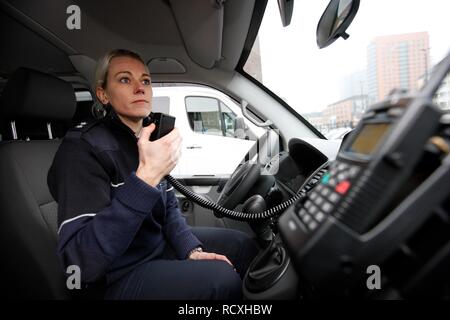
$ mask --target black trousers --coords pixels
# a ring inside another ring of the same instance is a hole
[[[108,287],[105,297],[107,299],[163,299],[186,300],[192,299],[217,300],[233,300],[242,299],[242,280],[251,262],[258,252],[258,246],[249,236],[242,232],[230,229],[197,227],[193,227],[192,231],[204,245],[204,250],[225,255],[233,264],[236,270],[226,262],[215,260],[177,260],[171,248],[167,247],[161,259],[153,260],[141,265]]]

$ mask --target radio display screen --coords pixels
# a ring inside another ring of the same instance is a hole
[[[391,123],[370,123],[365,125],[364,125],[362,129],[352,143],[347,151],[358,154],[369,156],[374,152],[382,139],[390,127]]]

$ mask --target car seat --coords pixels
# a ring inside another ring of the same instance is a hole
[[[11,76],[2,93],[0,111],[3,123],[9,123],[11,132],[9,140],[0,142],[0,238],[2,257],[2,296],[9,298],[54,299],[67,299],[71,296],[65,284],[64,271],[59,263],[56,252],[57,236],[57,204],[52,197],[47,186],[47,174],[61,141],[53,136],[52,124],[65,123],[71,119],[76,110],[76,98],[71,84],[53,76],[26,68],[19,68]],[[41,132],[48,137],[35,136],[38,123],[42,128]],[[27,132],[27,124],[33,124],[33,132]],[[7,132],[2,134],[3,137],[8,136]]]

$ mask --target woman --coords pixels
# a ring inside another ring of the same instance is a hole
[[[107,284],[106,299],[241,299],[241,279],[257,250],[255,244],[243,233],[231,230],[208,228],[190,228],[181,215],[173,189],[163,178],[175,167],[180,155],[181,138],[177,128],[157,141],[149,141],[150,135],[155,128],[154,124],[143,128],[143,121],[151,112],[152,91],[150,73],[142,58],[136,53],[125,50],[113,50],[100,59],[96,72],[96,94],[99,101],[110,110],[102,120],[79,126],[68,132],[57,153],[49,172],[48,181],[50,191],[58,203],[58,253],[65,269],[70,265],[78,265],[81,270],[81,278],[84,283],[94,283],[105,279]]]

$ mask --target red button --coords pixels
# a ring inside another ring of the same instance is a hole
[[[335,187],[335,191],[341,194],[345,194],[347,192],[351,185],[349,181],[346,180],[341,182]]]

